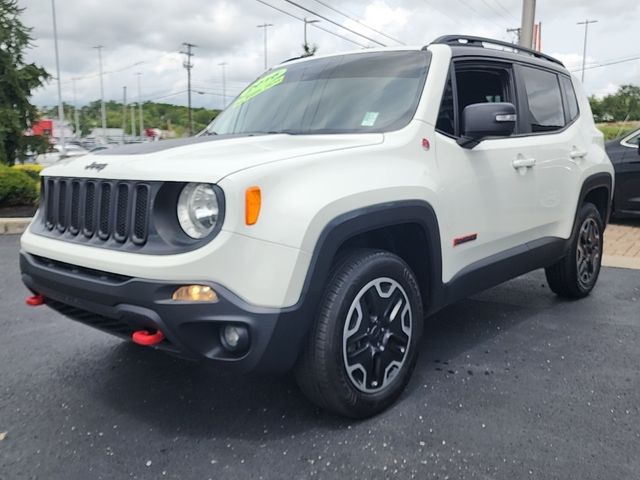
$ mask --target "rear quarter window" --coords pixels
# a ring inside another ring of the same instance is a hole
[[[526,66],[522,66],[521,70],[526,92],[528,103],[529,116],[528,121],[530,131],[535,133],[542,132],[548,132],[562,129],[565,125],[565,119],[560,86],[557,74],[548,71]]]
[[[570,78],[565,76],[560,76],[560,82],[566,101],[568,111],[567,112],[569,121],[573,121],[579,114],[579,110],[578,103],[573,84]]]

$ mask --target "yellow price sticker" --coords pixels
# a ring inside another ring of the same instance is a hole
[[[275,71],[259,79],[251,85],[243,92],[240,95],[233,104],[235,106],[240,106],[256,96],[273,87],[283,82],[287,68],[283,68]]]

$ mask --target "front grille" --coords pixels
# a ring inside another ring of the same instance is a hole
[[[148,240],[150,209],[150,183],[144,182],[86,179],[76,179],[47,177],[44,182],[44,189],[42,193],[43,223],[46,230],[53,234],[70,236],[77,241],[105,243],[114,240],[118,243],[123,244],[130,241],[136,245],[144,245]]]

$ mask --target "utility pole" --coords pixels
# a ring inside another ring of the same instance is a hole
[[[227,64],[226,62],[222,62],[218,64],[218,65],[222,67],[222,81],[223,101],[223,111],[226,107],[226,75],[225,68]]]
[[[130,107],[131,121],[131,136],[132,140],[135,139],[136,135],[135,126],[135,105],[132,103]]]
[[[99,67],[100,87],[101,109],[102,134],[104,143],[107,143],[106,127],[106,111],[104,99],[104,85],[103,78],[102,55],[102,49],[104,48],[101,44],[92,48],[97,49],[98,53]]]
[[[75,136],[78,140],[81,138],[81,134],[79,120],[79,112],[77,103],[76,90],[76,82],[77,78],[72,78],[73,97],[74,109]]]
[[[186,51],[179,52],[186,55],[186,59],[183,63],[184,68],[187,70],[188,88],[188,112],[189,132],[189,136],[193,136],[193,122],[192,118],[191,95],[191,70],[193,66],[191,59],[193,55],[192,50],[196,45],[186,42],[182,45],[186,47]]]
[[[52,8],[53,32],[54,36],[55,58],[57,77],[58,107],[58,119],[60,126],[60,131],[59,135],[60,141],[60,151],[61,157],[66,157],[65,132],[65,124],[64,110],[61,91],[61,83],[59,61],[59,52],[58,45],[57,28],[55,4],[55,0],[51,0]]]
[[[588,32],[588,28],[589,24],[596,23],[599,21],[597,20],[591,20],[587,19],[582,22],[577,22],[577,25],[584,25],[585,28],[584,31],[583,56],[582,61],[582,65],[581,82],[584,83],[585,68],[586,56],[587,44]]]
[[[536,0],[523,0],[522,17],[519,41],[519,46],[527,48],[532,48],[533,32],[533,27],[535,19],[535,14]]]
[[[307,40],[307,25],[309,24],[318,23],[320,20],[315,19],[309,20],[305,17],[304,19],[303,17],[304,27],[304,45],[306,46],[308,45]]]
[[[141,73],[139,72],[135,75],[137,75],[138,98],[139,116],[139,123],[140,141],[142,141],[143,137],[143,109],[142,105],[141,86]]]
[[[268,61],[267,60],[267,31],[268,27],[272,27],[273,25],[274,24],[265,23],[264,24],[258,25],[257,24],[257,28],[263,28],[264,30],[264,70],[267,70]]]
[[[125,142],[126,130],[127,108],[127,87],[123,85],[123,103],[122,124],[122,144],[126,143]]]
[[[520,28],[510,28],[506,29],[507,34],[508,33],[512,33],[515,34],[516,38],[516,42],[515,43],[519,45],[520,41]]]

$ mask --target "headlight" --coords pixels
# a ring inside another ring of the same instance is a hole
[[[211,184],[188,183],[182,190],[179,196],[177,207],[177,215],[181,227],[187,235],[195,239],[200,239],[205,237],[214,230],[220,213],[217,196]]]

